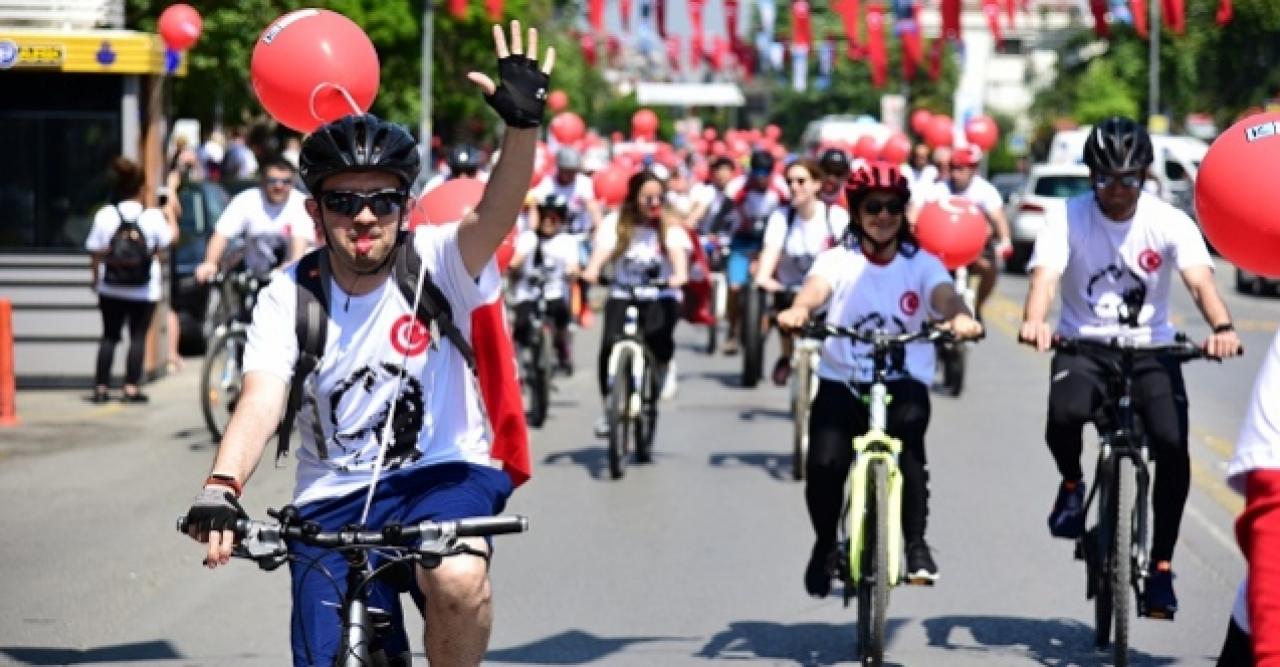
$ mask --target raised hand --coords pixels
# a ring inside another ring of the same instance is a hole
[[[543,118],[550,80],[550,74],[554,66],[555,54],[554,48],[548,48],[540,70],[537,59],[538,35],[535,27],[528,30],[528,57],[523,46],[520,21],[514,19],[510,24],[510,48],[501,26],[493,25],[495,52],[498,59],[498,71],[499,81],[497,85],[486,73],[470,72],[467,77],[484,92],[486,100],[510,128],[534,128],[541,125]]]

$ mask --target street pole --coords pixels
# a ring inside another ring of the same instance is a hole
[[[1160,109],[1159,103],[1160,89],[1160,71],[1159,52],[1161,28],[1160,0],[1150,0],[1149,4],[1150,8],[1149,14],[1150,18],[1149,39],[1149,89],[1148,112],[1148,126],[1151,118],[1158,114]]]
[[[433,26],[432,5],[434,0],[423,0],[421,71],[420,83],[421,89],[421,113],[419,131],[419,139],[425,165],[424,171],[426,176],[432,175],[433,169],[431,154],[433,128],[432,123],[432,81],[433,59]]]

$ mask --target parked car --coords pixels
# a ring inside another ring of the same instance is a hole
[[[1011,200],[1013,196],[1022,190],[1025,185],[1027,177],[1025,174],[1014,172],[995,174],[989,179],[1000,195],[1003,202],[1007,205]]]
[[[1014,249],[1013,256],[1007,264],[1008,270],[1022,272],[1030,258],[1036,237],[1045,224],[1047,214],[1055,212],[1065,216],[1065,203],[1068,198],[1091,191],[1088,168],[1081,164],[1040,164],[1032,166],[1022,190],[1014,194],[1006,208],[1006,216],[1010,223]]]
[[[179,220],[180,238],[172,253],[172,281],[171,306],[178,315],[180,332],[180,349],[187,351],[202,350],[205,345],[203,327],[208,297],[208,286],[197,283],[194,277],[195,269],[204,259],[208,240],[229,199],[226,190],[214,181],[189,181],[180,187],[178,195],[182,208],[182,214]]]

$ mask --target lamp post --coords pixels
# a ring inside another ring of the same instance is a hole
[[[432,175],[433,167],[431,153],[433,127],[432,122],[432,80],[433,58],[433,20],[432,11],[433,0],[423,0],[422,23],[422,41],[420,86],[421,106],[419,129],[419,140],[423,151],[424,173],[428,177]]]
[[[1150,0],[1149,5],[1150,26],[1149,31],[1149,89],[1148,112],[1148,126],[1151,118],[1158,114],[1160,109],[1160,64],[1161,6],[1160,0]]]

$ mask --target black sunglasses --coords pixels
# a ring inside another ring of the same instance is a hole
[[[378,192],[363,193],[344,191],[328,191],[321,194],[321,201],[325,208],[335,213],[349,217],[354,217],[367,207],[371,210],[374,215],[380,217],[399,212],[402,208],[407,198],[407,193],[397,190],[383,190]]]
[[[1137,174],[1101,174],[1094,176],[1093,181],[1094,187],[1098,189],[1104,189],[1117,182],[1123,187],[1129,189],[1134,189],[1140,186],[1143,179],[1141,175]]]
[[[904,203],[897,199],[885,201],[879,200],[869,200],[863,203],[862,208],[865,213],[872,216],[879,215],[882,211],[886,211],[892,215],[902,214],[905,209]]]
[[[793,184],[802,185],[808,182],[810,180],[805,177],[800,177],[798,178],[788,178],[787,181],[788,184]]]
[[[263,179],[269,185],[290,185],[294,182],[292,177],[275,178],[277,177],[271,177]]]

